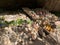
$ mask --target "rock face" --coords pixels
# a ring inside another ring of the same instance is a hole
[[[60,11],[60,0],[56,1],[58,0],[48,0],[50,1],[46,3],[45,7],[47,7],[47,9],[56,11]]]
[[[51,11],[53,10],[54,11],[60,11],[60,0],[56,1],[58,0],[37,0],[38,6],[42,5],[42,7],[47,9]]]
[[[26,6],[29,7],[42,7],[47,9],[51,11],[53,10],[54,11],[60,11],[60,0],[56,1],[58,0],[0,0],[0,7],[5,7],[3,8],[8,7],[17,7],[15,6],[26,7]]]

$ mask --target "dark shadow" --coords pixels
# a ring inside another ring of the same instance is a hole
[[[29,44],[32,45],[45,45],[45,43],[37,39],[36,39],[33,44]]]

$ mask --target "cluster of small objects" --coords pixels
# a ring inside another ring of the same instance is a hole
[[[44,29],[50,31],[48,32],[53,31],[55,31],[53,30],[57,27],[56,26],[55,22],[59,21],[59,16],[58,18],[55,14],[51,14],[49,11],[42,9],[38,10],[40,9],[36,9],[33,11],[35,11],[38,16],[39,14],[40,19],[35,21],[41,26],[39,27],[43,27]]]
[[[56,27],[53,26],[57,26],[55,24],[56,21],[58,21],[58,17],[53,14],[49,13],[48,11],[45,11],[45,10],[39,10],[39,9],[36,9],[34,10],[38,16],[39,15],[40,19],[37,20],[35,21],[32,21],[32,23],[29,24],[25,22],[23,24],[15,26],[12,25],[12,26],[9,25],[9,27],[6,27],[4,29],[2,28],[2,29],[0,29],[0,45],[29,45],[29,44],[33,44],[35,39],[35,40],[39,38],[39,33],[38,33],[40,30],[44,29],[50,32],[50,31],[53,31]],[[25,14],[16,14],[14,19],[13,19],[14,16],[11,16],[12,15],[8,16],[7,15],[5,16],[5,20],[7,20],[7,21],[16,20],[17,18],[20,18],[28,21],[28,20],[31,20]],[[11,16],[11,18],[10,17]],[[8,17],[9,17],[9,18]],[[8,19],[8,20],[7,20]],[[11,19],[11,20],[10,19]]]
[[[15,25],[10,25],[8,27],[1,28],[0,31],[1,33],[0,34],[2,34],[2,35],[0,35],[0,45],[28,45],[28,44],[32,44],[33,43],[32,40],[35,40],[37,38],[38,35],[37,33],[38,33],[36,30],[38,30],[38,24],[36,24],[35,22],[32,21],[31,23],[26,23],[26,22],[23,23],[21,25],[17,25],[15,26]],[[9,21],[15,20],[19,18],[15,18],[15,17],[20,17],[21,19],[24,19],[25,21],[29,21],[30,19],[28,17],[26,17],[26,15],[20,14],[20,15],[18,14],[18,15],[14,15],[14,16],[13,15],[9,15],[9,16],[5,15],[5,21],[8,21],[9,22]],[[9,17],[9,18],[6,18],[6,17]],[[14,17],[14,18],[13,17]],[[8,19],[8,20],[7,19]]]
[[[33,25],[32,27],[32,23],[31,25],[29,24],[22,24],[22,25],[15,27],[12,28],[13,31],[18,35],[20,40],[19,39],[20,44],[25,45],[27,45],[33,43],[33,42],[38,36],[38,31],[35,31],[39,29],[38,28],[38,25],[34,24]],[[33,27],[35,26],[37,26],[37,27]],[[35,29],[35,28],[36,28],[37,29]]]

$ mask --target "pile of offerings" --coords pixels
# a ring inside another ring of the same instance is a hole
[[[42,41],[44,44],[43,37],[48,37],[46,36],[50,34],[50,33],[55,36],[57,35],[54,35],[56,30],[57,30],[57,26],[59,26],[57,24],[59,20],[59,17],[58,17],[53,14],[49,13],[50,12],[43,9],[34,9],[30,10],[30,11],[26,9],[27,10],[23,10],[26,11],[27,14],[24,13],[20,13],[20,12],[16,14],[12,15],[14,14],[9,15],[5,14],[6,15],[0,15],[0,45],[33,45],[33,42],[34,44],[36,40]],[[39,45],[39,43],[37,44]],[[27,12],[28,12],[29,13],[27,13]],[[60,38],[59,37],[59,39],[60,39]],[[53,39],[52,38],[52,40],[53,40]],[[55,40],[56,40],[56,39],[55,38]]]

